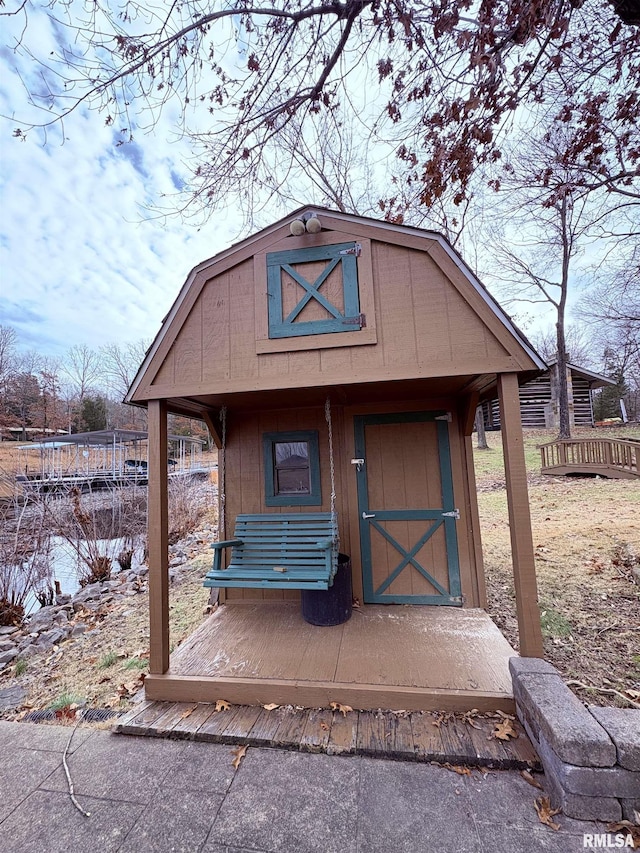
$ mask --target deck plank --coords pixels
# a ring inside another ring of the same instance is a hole
[[[198,728],[196,734],[196,739],[214,742],[222,742],[221,737],[224,731],[238,711],[238,706],[233,706],[227,710],[216,711],[214,707],[210,706],[211,712],[205,721]]]
[[[161,702],[155,701],[150,703],[140,711],[132,716],[128,715],[129,719],[125,718],[117,725],[117,732],[124,734],[148,735],[155,734],[154,726],[155,722],[175,703],[169,702]]]
[[[276,735],[286,713],[286,709],[281,707],[268,711],[261,707],[260,713],[250,730],[248,734],[248,741],[251,745],[270,746],[276,746]]]
[[[329,739],[326,750],[328,754],[354,754],[356,751],[359,716],[358,712],[350,712],[344,715],[334,710]]]
[[[292,747],[299,748],[301,738],[302,738],[308,715],[308,711],[303,710],[299,711],[293,711],[286,708],[287,712],[283,715],[281,723],[276,732],[274,739],[275,745],[281,747]]]
[[[391,715],[393,722],[392,736],[389,746],[389,757],[394,758],[400,758],[404,760],[416,760],[415,743],[411,723],[409,716],[405,716]]]
[[[197,704],[195,708],[188,716],[182,716],[173,727],[172,734],[177,737],[195,738],[197,731],[213,712],[214,706],[210,704]],[[193,707],[193,703],[185,707]]]
[[[310,710],[307,715],[305,726],[300,741],[300,750],[304,752],[310,752],[314,753],[325,752],[329,743],[332,721],[332,712],[327,709],[322,709],[318,710]]]
[[[193,706],[187,703],[154,703],[149,707],[133,709],[114,729],[120,733],[185,738],[221,743],[283,748],[331,754],[354,754],[413,761],[425,761],[497,768],[539,768],[539,760],[522,728],[514,722],[519,737],[506,743],[491,737],[496,717],[475,717],[473,727],[461,716],[450,715],[437,726],[438,715],[428,712],[415,712],[405,715],[379,711],[350,711],[345,714],[327,709],[294,709],[284,706],[268,711],[261,706],[238,705],[216,713],[212,704],[201,704],[185,715]]]
[[[412,714],[410,718],[416,758],[421,761],[447,761],[447,755],[439,727],[433,725],[435,718],[431,713],[423,713],[417,712]]]
[[[385,750],[386,722],[383,716],[377,712],[371,711],[362,711],[359,715],[356,739],[356,753],[371,756],[381,755]]]
[[[260,714],[263,709],[259,706],[248,706],[238,706],[236,713],[230,718],[228,723],[222,731],[221,736],[229,740],[238,741],[236,740],[244,741],[248,735]]]

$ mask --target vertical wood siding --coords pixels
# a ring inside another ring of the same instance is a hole
[[[306,384],[340,384],[353,380],[354,375],[392,378],[414,375],[444,376],[467,369],[476,373],[510,370],[517,366],[503,345],[488,328],[480,306],[472,307],[426,252],[374,241],[369,246],[374,279],[375,318],[378,339],[376,344],[319,348],[311,339],[307,350],[256,354],[258,321],[255,311],[267,312],[267,294],[256,299],[255,289],[260,276],[255,275],[253,257],[245,260],[218,276],[207,280],[162,362],[143,395],[185,395],[251,387],[266,388],[289,387],[298,377]],[[293,307],[297,296],[293,282],[285,282],[286,306]],[[336,284],[331,277],[327,283],[329,297],[338,299]],[[314,318],[321,309],[312,299],[305,310]],[[264,256],[255,259],[255,263],[264,262]],[[336,243],[342,236],[336,232]]]
[[[231,539],[236,515],[243,513],[296,512],[296,507],[266,507],[262,435],[267,432],[316,429],[319,435],[322,504],[317,511],[330,511],[330,478],[327,428],[323,408],[303,408],[298,409],[242,413],[228,412],[226,468],[227,475],[226,500],[227,535]],[[383,427],[375,427],[371,442],[379,441],[378,453],[373,447],[369,452],[371,481],[381,500],[390,506],[395,496],[401,503],[406,493],[418,491],[428,482],[426,499],[438,506],[440,501],[437,455],[420,430],[420,425],[408,424],[401,442],[394,445],[384,441]],[[338,521],[341,540],[339,549],[351,557],[354,596],[362,600],[362,586],[357,497],[355,490],[355,472],[350,460],[353,456],[354,415],[364,409],[344,409],[334,403],[332,412]],[[478,560],[479,549],[474,540],[475,527],[468,495],[468,473],[464,456],[464,437],[460,435],[460,425],[455,414],[449,431],[454,495],[461,514],[457,527],[461,583],[466,606],[482,606],[484,593]],[[226,599],[297,599],[300,592],[283,590],[228,589]],[[405,410],[414,411],[421,407],[450,409],[453,401],[438,399],[432,406],[427,402],[388,405],[382,400],[368,407],[369,411]],[[446,582],[443,533],[425,546],[432,564],[439,566],[437,578]],[[376,475],[376,460],[383,454],[398,457],[398,475],[389,482]],[[408,583],[408,595],[424,592],[422,580],[408,572],[399,578],[392,591],[402,593]],[[404,529],[392,531],[407,548],[416,541],[421,532],[416,522],[402,522]],[[397,553],[384,540],[375,546],[389,551],[389,561],[398,563]]]

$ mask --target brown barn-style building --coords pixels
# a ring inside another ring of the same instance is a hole
[[[471,437],[477,405],[499,395],[521,655],[543,656],[518,394],[519,384],[547,366],[445,239],[436,233],[316,208],[303,208],[193,268],[130,388],[126,401],[149,408],[149,535],[151,655],[146,697],[175,701],[279,702],[318,708],[336,700],[360,708],[511,708],[512,700],[507,660],[514,652],[484,611],[486,599]],[[220,450],[220,539],[232,539],[239,514],[336,512],[340,551],[348,556],[356,608],[350,620],[334,627],[310,625],[302,617],[298,588],[220,587],[218,610],[170,656],[167,519],[167,412],[204,419]]]

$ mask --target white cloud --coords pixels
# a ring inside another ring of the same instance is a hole
[[[184,173],[182,164],[190,155],[186,142],[177,141],[167,119],[160,123],[153,134],[136,134],[134,144],[117,146],[118,133],[106,126],[102,115],[81,110],[49,132],[46,146],[39,131],[29,132],[25,141],[10,138],[17,123],[5,119],[0,122],[3,168],[0,183],[2,218],[0,226],[0,322],[14,326],[24,347],[39,349],[44,354],[61,354],[75,344],[123,343],[154,336],[192,266],[229,245],[237,235],[241,223],[213,219],[199,231],[175,217],[165,221],[150,216],[149,207],[167,194],[173,194]],[[23,116],[29,110],[21,78],[35,87],[39,68],[34,63],[3,49],[0,59],[5,68],[0,85],[0,114]],[[31,18],[43,45],[55,38],[42,15]]]

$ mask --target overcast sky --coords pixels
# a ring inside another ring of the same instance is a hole
[[[105,126],[103,115],[78,112],[65,122],[63,140],[60,127],[52,128],[45,145],[41,134],[32,130],[24,142],[11,136],[19,122],[0,118],[0,323],[15,328],[22,349],[34,348],[46,355],[62,355],[71,346],[85,343],[96,348],[103,343],[135,341],[154,336],[191,267],[236,241],[240,224],[228,216],[214,217],[200,229],[175,217],[166,221],[151,218],[150,208],[180,188],[189,151],[187,144],[175,139],[169,116],[153,135],[135,134],[135,143],[118,146],[117,130]],[[18,58],[8,47],[16,21],[4,19],[0,52],[0,115],[22,117],[30,114],[19,73],[31,86],[38,86],[38,68],[34,62]],[[45,23],[32,18],[42,40],[52,37]]]

